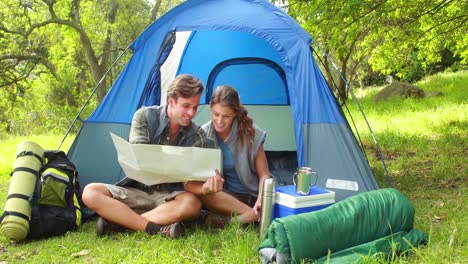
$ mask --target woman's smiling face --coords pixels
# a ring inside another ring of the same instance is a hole
[[[227,106],[217,103],[219,104],[214,104],[211,108],[211,120],[214,127],[216,131],[221,137],[223,139],[227,138],[227,137],[230,133],[232,126],[233,121],[236,115],[236,114],[233,109]]]

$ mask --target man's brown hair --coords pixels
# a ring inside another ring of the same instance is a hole
[[[204,89],[204,86],[200,79],[192,75],[188,74],[179,74],[174,80],[171,84],[167,92],[167,100],[170,96],[176,100],[180,97],[189,98],[202,93]]]

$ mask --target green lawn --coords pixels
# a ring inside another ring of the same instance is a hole
[[[373,96],[383,87],[376,87],[355,91],[381,149],[394,186],[409,198],[416,209],[415,227],[429,234],[429,243],[425,246],[420,247],[407,256],[393,259],[389,263],[468,263],[467,217],[466,192],[468,180],[467,162],[468,146],[467,138],[468,130],[467,106],[468,76],[467,72],[438,74],[425,79],[417,84],[427,92],[443,92],[442,96],[419,99],[395,99],[377,103],[373,101]],[[94,230],[95,220],[84,224],[80,230],[61,237],[11,245],[5,238],[0,239],[0,263],[122,263],[260,263],[257,248],[260,242],[255,228],[249,227],[231,226],[223,230],[207,230],[196,227],[190,228],[187,236],[174,241],[163,239],[159,236],[149,237],[142,233],[124,233],[102,238],[97,237]],[[16,146],[25,139],[37,142],[47,149],[55,149],[59,144],[63,136],[31,136],[23,138],[15,137],[0,142],[0,206],[3,210],[8,190],[10,174],[15,159],[14,155]],[[382,188],[388,187],[382,163],[378,159],[372,138],[354,103],[351,100],[348,104],[358,127],[370,164]],[[384,259],[365,261],[372,263],[388,263]],[[65,144],[65,150],[70,144],[70,138]]]

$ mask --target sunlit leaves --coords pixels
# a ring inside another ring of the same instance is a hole
[[[386,74],[392,73],[402,76],[406,74],[408,70],[407,64],[414,63],[414,59],[422,61],[423,66],[441,61],[441,51],[449,50],[461,58],[463,63],[468,63],[468,2],[464,0],[384,0],[373,1],[369,0],[331,1],[322,0],[310,1],[298,1],[276,1],[287,5],[288,13],[298,21],[311,35],[334,58],[341,63],[346,63],[347,68],[353,68],[353,64],[363,61],[371,65],[373,70]],[[353,60],[342,60],[350,55]]]
[[[159,15],[182,1],[116,0],[52,0],[1,0],[0,5],[0,89],[7,100],[4,104],[0,104],[0,112],[10,114],[0,116],[0,129],[15,127],[13,133],[25,133],[26,129],[16,126],[22,122],[15,122],[14,118],[25,118],[24,111],[38,112],[38,116],[46,116],[50,109],[64,109],[54,113],[52,118],[58,120],[62,118],[71,119],[71,114],[79,108],[114,60],[144,29],[152,20],[153,11]],[[130,55],[127,55],[109,74],[104,86],[98,90],[97,101],[91,101],[94,106],[103,96],[120,71]],[[38,127],[44,119],[33,119],[29,124],[35,123]],[[32,100],[22,100],[28,97]]]

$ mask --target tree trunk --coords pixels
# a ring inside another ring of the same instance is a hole
[[[348,97],[346,84],[345,82],[347,74],[347,70],[346,63],[347,62],[343,61],[341,63],[341,70],[342,78],[340,75],[337,89],[338,97],[341,102],[345,102]]]
[[[112,37],[113,33],[110,25],[114,24],[117,13],[119,7],[117,1],[112,1],[111,5],[111,9],[108,15],[108,20],[109,24],[106,33],[106,37],[103,43],[103,48],[102,46],[103,54],[101,57],[101,61],[98,66],[98,70],[97,75],[94,79],[99,79],[96,84],[103,78],[106,71],[109,66],[112,62]],[[101,102],[107,93],[112,83],[108,83],[108,79],[106,76],[102,83],[98,88],[96,92],[97,94],[98,101]]]
[[[84,52],[94,80],[95,84],[98,84],[104,74],[104,70],[101,68],[104,66],[99,64],[98,59],[93,48],[91,41],[86,33],[81,26],[80,11],[79,1],[72,1],[72,11],[71,15],[73,23],[72,27],[79,33],[80,37],[80,41],[83,47]],[[101,102],[107,92],[107,88],[104,82],[98,89],[96,93],[98,101]]]
[[[157,13],[158,13],[161,3],[161,1],[155,0],[153,7],[151,11],[151,21],[155,21],[158,17]]]

